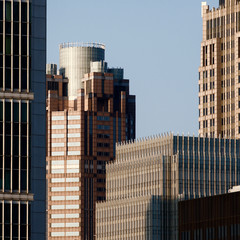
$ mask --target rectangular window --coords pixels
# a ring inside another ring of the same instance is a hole
[[[22,2],[21,5],[21,21],[23,22],[27,22],[27,3]]]
[[[17,2],[13,2],[13,21],[18,22],[19,20],[19,3]]]
[[[3,19],[3,1],[0,1],[0,10],[1,8],[0,15],[0,21],[4,20]]]
[[[11,21],[11,2],[7,1],[5,3],[5,15],[6,21]]]
[[[11,36],[6,36],[5,39],[5,49],[6,55],[10,55],[11,53]]]

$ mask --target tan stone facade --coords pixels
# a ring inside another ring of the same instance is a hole
[[[114,79],[114,75],[110,73],[90,73],[85,75],[83,82],[83,88],[78,91],[78,95],[75,100],[71,100],[62,94],[63,84],[68,82],[60,76],[47,76],[48,87],[52,90],[48,89],[47,110],[48,140],[47,154],[48,172],[47,176],[48,182],[48,240],[59,239],[94,239],[95,231],[95,202],[105,200],[105,168],[106,162],[113,161],[115,154],[115,143],[131,137],[130,133],[133,132],[135,136],[135,96],[130,96],[128,87],[129,85],[129,80],[118,80]],[[131,126],[130,117],[134,121]],[[130,99],[134,102],[129,103]]]
[[[178,233],[178,201],[181,200],[198,198],[206,196],[211,196],[227,192],[231,186],[239,185],[240,181],[240,140],[228,139],[175,136],[171,134],[121,144],[116,147],[116,160],[112,163],[107,164],[106,169],[106,201],[97,203],[96,210],[96,235],[98,240],[127,239],[131,240],[148,239],[166,239],[173,240],[177,239]]]
[[[225,1],[220,1],[220,5],[218,9],[213,8],[211,11],[208,6],[204,4],[202,6],[203,28],[203,40],[201,44],[201,64],[199,70],[199,133],[201,136],[206,135],[213,137],[217,137],[220,135],[223,137],[235,137],[239,138],[240,136],[240,66],[240,4],[238,0],[227,0]]]

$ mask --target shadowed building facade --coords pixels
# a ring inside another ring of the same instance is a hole
[[[117,145],[116,152],[116,160],[112,163],[107,164],[106,169],[106,201],[97,203],[96,212],[96,233],[97,239],[165,239],[174,240],[178,238],[178,201],[182,200],[198,198],[206,196],[212,196],[217,194],[226,193],[231,186],[239,185],[240,179],[240,141],[224,139],[175,136],[171,134]]]
[[[27,240],[34,239],[46,239],[46,181],[45,140],[46,136],[45,121],[46,117],[45,112],[46,105],[45,90],[46,39],[46,0],[13,0],[15,1],[2,0],[0,3],[0,239],[22,239]]]
[[[215,240],[228,239],[235,240],[240,239],[240,192],[235,192],[226,194],[192,200],[182,201],[178,202],[179,216],[179,240],[189,240],[194,239],[211,240]]]
[[[48,181],[48,239],[94,239],[95,231],[95,205],[96,201],[105,200],[105,191],[106,187],[105,178],[105,169],[106,163],[112,161],[115,157],[115,146],[116,142],[135,138],[135,96],[129,94],[129,81],[123,78],[123,69],[108,69],[108,72],[104,72],[103,63],[100,62],[91,64],[95,71],[84,75],[81,83],[83,87],[77,91],[77,96],[74,100],[68,96],[64,96],[63,85],[71,80],[60,76],[55,76],[47,75],[47,88],[48,93],[47,106],[48,138],[47,136],[48,149],[47,153],[48,171],[47,177]]]

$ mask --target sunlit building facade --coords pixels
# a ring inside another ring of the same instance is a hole
[[[106,169],[106,201],[97,203],[96,212],[96,233],[97,239],[166,239],[175,240],[178,236],[178,201],[216,195],[217,194],[226,193],[232,186],[239,185],[240,179],[240,140],[231,139],[208,138],[176,136],[171,134],[162,136],[125,143],[118,145],[116,149],[116,160],[112,163],[107,164]]]
[[[219,137],[219,136],[231,138],[240,138],[240,51],[240,0],[220,0],[218,9],[210,9],[206,2],[202,3],[203,33],[201,47],[201,61],[199,69],[199,134],[202,136]]]

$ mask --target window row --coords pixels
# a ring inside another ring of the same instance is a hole
[[[23,22],[27,22],[28,18],[28,3],[26,2],[21,1],[21,6],[19,2],[5,1],[5,10],[3,7],[3,1],[0,1],[0,21],[7,20],[5,21]],[[31,12],[31,3],[29,3],[29,12]],[[5,11],[5,19],[3,19],[4,13]],[[13,9],[13,15],[12,12],[12,7]]]
[[[228,99],[235,98],[235,91],[230,91],[232,92],[222,93],[221,95],[221,99],[222,101]]]
[[[47,90],[51,90],[58,91],[58,95],[60,93],[59,90],[60,88],[61,90],[61,87],[59,87],[59,82],[51,81],[47,81]],[[62,96],[67,96],[68,94],[67,95],[68,91],[68,83],[62,83],[62,92]]]
[[[231,74],[235,73],[235,67],[233,64],[231,67],[223,68],[221,68],[221,75],[224,76],[222,75],[227,75],[231,73],[233,73]]]
[[[13,22],[7,21],[6,22],[0,21],[0,34],[1,34],[5,33],[3,31],[4,22],[5,24],[5,32],[6,36],[8,36],[12,34],[12,32],[14,36],[18,36],[21,32],[22,37],[23,36],[31,35],[31,24],[22,22],[22,23],[17,22]],[[29,35],[28,32],[28,25],[29,27]]]
[[[97,143],[97,147],[102,148],[109,148],[110,146],[110,144],[108,143]]]
[[[228,104],[223,106],[221,106],[221,113],[223,113],[233,111],[235,110],[235,105],[233,102],[232,104]],[[240,101],[239,103],[239,108],[240,106]]]
[[[209,95],[203,96],[203,103],[208,103],[208,98],[210,102],[214,102],[215,100],[215,94],[211,94],[208,96]],[[201,104],[201,97],[199,97],[199,104]]]
[[[235,84],[235,80],[236,79],[232,78],[230,79],[229,79],[221,81],[221,85],[222,89],[224,87],[228,87],[236,85]]]
[[[227,54],[225,58],[225,55],[221,56],[221,63],[225,63],[225,59],[228,63],[230,61],[234,61],[235,59],[235,54],[233,53],[229,54]]]
[[[207,91],[208,89],[208,83],[203,83],[202,88],[203,86],[203,91]],[[211,91],[213,89],[215,88],[215,83],[214,82],[210,82],[209,86]],[[201,90],[201,86],[199,83],[199,93]]]
[[[30,45],[30,38],[27,36],[23,36],[13,35],[15,36],[8,35],[4,36],[4,35],[0,33],[0,54],[2,54],[5,52],[6,55],[23,55],[25,56],[30,55],[30,47],[28,53],[28,40]],[[5,47],[3,43],[4,42],[3,39],[5,39]],[[12,43],[13,41],[13,45]]]
[[[0,235],[1,239],[11,239],[15,240],[20,239],[26,240],[28,235],[28,240],[32,239],[31,238],[31,230],[30,226],[31,218],[31,207],[28,203],[22,202],[21,203],[7,202],[1,201],[0,204]]]
[[[237,20],[238,18],[238,14],[240,13],[230,13],[232,14],[228,14],[225,16],[220,17],[209,20],[207,20],[207,30],[221,26],[227,25],[231,23],[234,23],[236,18]]]
[[[222,127],[224,125],[228,125],[234,123],[235,123],[235,117],[233,116],[234,117],[230,117],[222,118]]]

